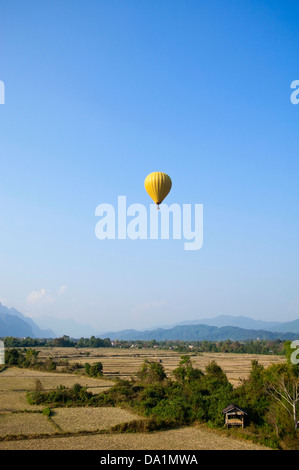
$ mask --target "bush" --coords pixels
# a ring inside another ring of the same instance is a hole
[[[153,361],[148,361],[146,360],[137,374],[138,380],[142,381],[143,383],[147,382],[148,383],[161,382],[166,379],[166,374],[163,367],[161,363]]]
[[[25,356],[17,349],[15,348],[11,348],[13,349],[6,349],[5,352],[5,364],[7,365],[11,365],[22,366],[25,360]]]
[[[170,421],[161,419],[156,417],[151,417],[148,419],[134,420],[129,422],[123,423],[118,424],[110,428],[111,432],[150,432],[164,429],[178,425],[174,420]]]
[[[177,397],[177,398],[170,400],[166,398],[160,401],[151,411],[154,416],[158,419],[168,423],[175,422],[177,425],[190,424],[195,418],[192,408],[188,402],[182,397]]]
[[[54,406],[75,405],[81,406],[86,404],[90,404],[93,396],[90,392],[87,392],[87,388],[82,386],[79,384],[74,384],[74,386],[70,388],[67,388],[61,385],[54,390],[49,392],[39,391],[27,392],[27,398],[30,404],[50,404]]]
[[[52,412],[51,408],[47,407],[46,407],[42,410],[42,414],[49,417],[50,416],[52,415]]]
[[[100,377],[103,375],[103,367],[101,362],[97,362],[93,364],[86,363],[84,367],[85,367],[85,370],[86,374],[90,376],[95,378]]]
[[[57,364],[56,366],[56,362],[52,359],[54,358],[49,358],[46,364],[46,367],[48,371],[52,371],[56,370]]]

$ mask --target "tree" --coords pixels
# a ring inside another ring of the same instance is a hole
[[[57,365],[56,362],[52,359],[54,358],[49,357],[46,362],[46,366],[48,371],[52,371],[56,370]]]
[[[287,412],[293,423],[295,431],[296,429],[297,431],[299,423],[298,419],[299,415],[299,375],[296,369],[290,364],[271,365],[267,370],[266,390],[271,397],[279,403]]]
[[[199,380],[204,375],[202,371],[200,369],[194,368],[191,359],[191,357],[186,355],[182,355],[184,356],[181,356],[181,362],[180,360],[179,365],[173,372],[173,374],[176,379],[177,380],[182,383],[187,382],[191,382],[197,380]]]
[[[85,363],[85,370],[86,374],[92,377],[99,377],[103,375],[103,366],[101,362],[97,362],[91,365],[89,363]]]
[[[208,382],[212,383],[216,383],[219,385],[226,385],[229,383],[227,377],[225,373],[222,369],[215,361],[212,361],[206,366],[205,371],[205,376]]]
[[[26,352],[25,365],[28,367],[35,365],[36,363],[39,352],[39,351],[29,348]]]
[[[142,366],[138,372],[137,375],[138,379],[142,381],[143,382],[147,382],[151,383],[156,382],[162,382],[167,377],[162,364],[158,362],[145,360]]]
[[[202,385],[204,388],[206,395],[205,397],[206,419],[217,425],[223,425],[224,415],[223,417],[222,409],[226,407],[232,400],[233,386],[229,381],[225,373],[222,369],[215,361],[211,361],[206,367],[204,377],[202,381]]]
[[[10,365],[14,365],[21,366],[25,359],[23,354],[17,349],[16,348],[12,348],[10,349],[6,349],[5,352],[5,364]]]
[[[249,375],[246,379],[243,379],[241,384],[235,391],[235,399],[238,404],[246,409],[248,413],[249,420],[254,422],[259,425],[264,424],[265,413],[267,412],[269,406],[270,398],[266,392],[265,379],[265,368],[256,360],[251,361],[251,367]]]
[[[66,335],[62,335],[64,336],[58,338],[54,338],[52,341],[52,346],[57,347],[74,347],[76,343],[75,342],[74,340],[70,339],[70,337]]]

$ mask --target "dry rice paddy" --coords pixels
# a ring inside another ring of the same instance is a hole
[[[76,383],[86,386],[94,394],[112,387],[114,377],[127,378],[135,374],[145,360],[160,360],[169,376],[180,360],[180,354],[170,350],[145,349],[139,350],[111,349],[104,348],[80,350],[73,348],[41,348],[39,357],[53,357],[66,360],[70,363],[75,362],[85,363],[102,362],[105,376],[103,379],[96,379],[69,373],[45,372],[16,368],[8,368],[0,373],[0,449],[69,449],[156,450],[245,449],[260,449],[260,446],[214,433],[200,427],[189,427],[162,432],[127,434],[111,434],[108,429],[117,424],[141,418],[126,410],[115,408],[55,408],[52,416],[48,417],[41,413],[43,406],[31,405],[26,401],[26,391],[35,390],[37,378],[44,390],[54,389],[61,384],[70,387]],[[235,385],[248,374],[253,359],[266,366],[271,363],[285,361],[282,356],[264,356],[212,353],[193,356],[194,366],[203,369],[211,360],[215,360],[227,374],[229,379]]]
[[[78,350],[74,348],[41,348],[40,357],[58,357],[61,359],[67,359],[70,363],[75,362],[83,364],[87,362],[91,363],[96,362],[102,362],[105,376],[112,379],[116,377],[127,378],[135,375],[145,360],[161,360],[166,373],[171,376],[171,372],[177,367],[180,360],[180,354],[172,350],[144,349],[99,348],[95,349],[87,348]],[[200,355],[192,355],[193,366],[203,369],[214,359],[222,368],[233,385],[238,385],[241,379],[247,378],[251,365],[251,361],[255,359],[262,365],[266,367],[270,364],[286,361],[283,356],[272,355],[239,354],[229,353],[203,353]]]
[[[45,416],[39,413],[0,413],[0,436],[13,435],[31,435],[35,433],[38,434],[52,434],[55,432],[55,428],[51,424],[46,418]]]
[[[54,415],[52,418],[55,424],[59,426],[62,430],[67,432],[92,431],[107,429],[117,424],[131,421],[136,419],[136,416],[129,412],[118,408],[108,408],[103,407],[99,408],[60,408],[54,410]]]
[[[172,450],[270,450],[262,446],[224,436],[221,436],[206,429],[202,429],[198,427],[185,427],[183,428],[149,433],[127,434],[101,434],[85,436],[53,437],[46,439],[40,439],[9,441],[0,442],[0,450],[97,450]]]

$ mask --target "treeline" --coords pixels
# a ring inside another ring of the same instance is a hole
[[[87,363],[86,364],[73,362],[69,363],[68,359],[60,359],[49,357],[45,359],[39,359],[39,355],[40,351],[29,348],[10,348],[5,350],[5,366],[2,367],[16,366],[22,368],[27,368],[44,371],[57,371],[57,367],[61,366],[60,372],[64,373],[69,372],[78,372],[81,374],[85,374],[91,377],[96,378],[102,377],[103,373],[103,366],[101,362],[95,362],[91,364]]]
[[[9,348],[24,347],[65,347],[88,348],[110,347],[131,348],[141,349],[146,348],[172,349],[178,352],[184,353],[192,351],[192,353],[197,354],[204,352],[219,352],[245,354],[273,354],[284,355],[284,341],[278,339],[273,341],[267,340],[263,340],[233,341],[229,340],[216,342],[212,341],[158,341],[154,340],[146,341],[137,340],[137,341],[116,340],[112,341],[108,338],[97,338],[93,336],[86,338],[75,339],[65,335],[61,337],[52,339],[24,338],[7,337],[3,338],[5,346]]]
[[[65,335],[59,338],[49,339],[42,338],[44,339],[25,337],[27,338],[5,337],[3,339],[5,347],[11,348],[20,347],[71,347],[84,348],[113,347],[109,338],[102,339],[92,336],[89,338],[85,338],[75,339]]]
[[[299,366],[288,362],[284,364],[273,364],[266,369],[256,361],[252,361],[249,377],[243,381],[239,387],[235,388],[231,385],[221,367],[212,360],[203,371],[194,367],[190,356],[183,355],[178,367],[173,371],[173,378],[168,378],[161,362],[145,361],[135,378],[128,380],[118,380],[110,389],[98,394],[93,394],[78,384],[70,388],[61,386],[51,391],[44,391],[39,388],[27,394],[30,404],[44,404],[51,408],[65,406],[113,406],[128,407],[146,418],[115,426],[114,431],[141,431],[168,428],[172,426],[187,425],[194,423],[204,423],[223,429],[224,421],[223,409],[232,402],[247,411],[247,426],[243,429],[234,429],[227,431],[266,445],[275,449],[288,449],[299,450],[298,405],[297,393],[299,385]]]
[[[184,353],[188,351],[193,353],[212,352],[248,354],[267,354],[265,355],[273,354],[284,355],[284,347],[285,341],[279,340],[258,340],[236,341],[232,341],[228,339],[228,340],[218,342],[205,340],[201,341],[160,341],[152,340],[147,342],[141,341],[136,341],[132,342],[126,341],[118,341],[114,344],[123,347],[134,347],[138,348],[147,347],[158,347],[162,349],[172,349],[178,352]]]
[[[45,360],[39,360],[38,356],[40,351],[35,350],[30,348],[26,349],[26,348],[21,349],[15,348],[5,349],[5,366],[2,367],[16,366],[23,368],[27,368],[46,371],[55,371],[57,367],[57,361],[50,357]]]

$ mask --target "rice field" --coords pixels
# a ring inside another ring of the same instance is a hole
[[[47,434],[52,434],[55,432],[55,428],[51,424],[46,418],[45,416],[39,413],[0,413],[0,436],[5,437],[3,436],[11,435],[15,436],[20,435]]]
[[[117,408],[105,407],[99,408],[59,408],[54,410],[54,416],[51,418],[57,426],[64,431],[73,433],[83,431],[94,431],[106,429],[107,430],[113,426],[124,422],[128,422],[136,419],[140,419],[133,414],[125,410]]]
[[[26,392],[35,389],[38,378],[43,390],[51,390],[60,385],[70,387],[77,383],[88,388],[94,394],[108,389],[113,385],[115,377],[127,378],[135,375],[145,360],[161,360],[167,374],[171,376],[172,370],[178,366],[180,355],[174,351],[152,349],[132,350],[105,348],[78,350],[74,348],[41,348],[39,358],[53,357],[59,359],[67,359],[69,363],[76,362],[85,363],[102,362],[104,374],[103,379],[96,379],[72,373],[46,372],[14,367],[8,368],[0,373],[0,449],[109,449],[113,450],[148,449],[180,450],[217,449],[257,449],[262,447],[248,442],[236,440],[222,435],[218,435],[200,427],[189,427],[162,432],[127,434],[112,434],[108,431],[114,425],[142,418],[126,410],[115,408],[93,408],[89,407],[73,408],[55,408],[50,417],[42,413],[44,406],[30,405],[26,398]],[[253,358],[266,367],[271,363],[283,362],[284,358],[280,356],[264,356],[212,353],[193,356],[194,366],[203,369],[211,360],[215,360],[227,374],[230,381],[235,385],[248,374]]]
[[[247,450],[249,451],[266,450],[270,449],[259,445],[216,434],[206,429],[191,426],[178,429],[148,433],[126,434],[97,434],[86,436],[52,437],[45,439],[40,439],[8,441],[0,442],[0,450],[104,450],[116,451],[123,450],[198,450]]]
[[[60,433],[95,432],[101,430],[107,430],[117,424],[140,418],[125,410],[114,408],[58,408],[53,411],[51,417],[42,414],[43,406],[28,404],[26,397],[26,391],[35,390],[37,378],[44,390],[52,390],[61,384],[69,388],[77,382],[86,387],[93,393],[98,393],[109,388],[114,384],[111,380],[89,378],[72,374],[64,374],[43,372],[13,367],[2,371],[0,375],[0,437],[21,438],[30,438],[30,442],[35,437],[41,435],[45,436],[56,435]],[[0,443],[0,448],[6,448],[5,440]]]
[[[145,349],[98,348],[96,349],[89,348],[77,350],[76,348],[40,348],[40,353],[39,357],[47,358],[52,357],[63,359],[67,359],[70,363],[75,362],[83,364],[87,362],[91,363],[96,362],[102,362],[105,377],[113,379],[117,377],[124,378],[128,378],[136,374],[145,360],[161,360],[167,375],[171,376],[172,371],[178,366],[180,360],[181,354],[173,350]],[[241,354],[225,353],[203,353],[200,355],[194,355],[190,352],[194,366],[203,370],[213,359],[222,368],[233,385],[237,386],[241,380],[247,377],[250,369],[252,360],[257,360],[262,365],[266,367],[271,364],[285,362],[284,356],[274,355]]]
[[[74,374],[63,374],[52,372],[44,372],[33,370],[13,367],[5,370],[0,374],[0,391],[23,391],[34,390],[36,385],[36,380],[39,379],[41,383],[43,390],[52,390],[61,384],[67,387],[71,387],[76,383],[86,387],[91,391],[97,393],[102,390],[104,390],[112,386],[113,382],[110,380],[99,380]]]

